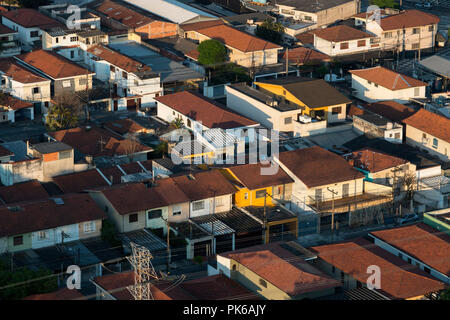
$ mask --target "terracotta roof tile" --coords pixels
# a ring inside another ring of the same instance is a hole
[[[105,1],[101,1],[90,5],[93,9],[109,17],[110,18],[120,22],[128,27],[133,28],[138,28],[147,25],[155,20],[149,17],[143,15],[131,9],[112,1],[107,0]]]
[[[417,10],[407,10],[398,14],[385,17],[380,20],[381,26],[384,31],[393,30],[423,26],[440,23],[440,18],[432,14],[425,12]]]
[[[349,41],[353,40],[370,38],[375,37],[370,34],[348,26],[346,25],[337,25],[337,26],[311,31],[312,34],[318,37],[328,41],[336,42]]]
[[[349,161],[350,164],[363,170],[368,171],[373,173],[396,167],[407,163],[408,161],[400,158],[367,148],[362,150],[356,151],[344,157]]]
[[[8,94],[2,94],[0,98],[0,106],[2,106],[10,108],[13,110],[18,110],[26,108],[30,108],[33,107],[33,104],[19,99],[12,96]]]
[[[283,52],[281,59],[285,61],[287,57],[289,61],[297,64],[302,65],[310,63],[327,61],[331,61],[331,57],[325,54],[310,48],[302,47],[298,47],[293,49],[289,49],[289,53]]]
[[[363,174],[349,165],[345,159],[329,151],[318,146],[308,148],[295,150],[293,151],[281,152],[279,155],[280,162],[285,166],[307,186],[310,188],[363,178]]]
[[[403,123],[420,130],[445,141],[450,143],[450,119],[427,110],[422,108],[411,116],[403,120]]]
[[[43,14],[36,10],[27,8],[22,8],[13,10],[6,12],[2,12],[1,16],[6,18],[26,28],[36,27],[41,28],[62,27],[63,24]]]
[[[420,222],[419,224],[403,227],[371,232],[372,235],[391,245],[409,255],[421,261],[430,267],[435,269],[445,275],[450,276],[450,236],[426,225]]]
[[[34,83],[38,82],[51,81],[40,76],[36,73],[20,65],[15,59],[11,58],[6,58],[4,59],[0,59],[0,71],[4,73],[5,75],[14,79],[15,81],[23,83]]]
[[[65,193],[76,193],[81,192],[87,189],[101,187],[105,187],[109,185],[96,169],[92,169],[90,170],[57,176],[53,177],[54,183]]]
[[[147,130],[147,129],[136,122],[130,119],[118,119],[105,123],[104,126],[105,127],[121,135],[124,135],[128,133],[130,134],[134,134],[142,132]]]
[[[444,284],[433,279],[424,272],[415,266],[409,265],[406,262],[372,243],[367,240],[361,238],[356,240],[340,243],[311,247],[310,250],[318,253],[319,258],[334,266],[345,273],[350,275],[355,279],[365,284],[369,275],[367,271],[368,266],[373,265],[380,267],[381,271],[381,286],[380,293],[394,299],[406,299],[421,296],[428,293],[438,291],[444,289]]]
[[[194,31],[198,31],[198,30],[207,28],[218,25],[223,25],[224,23],[222,20],[218,19],[214,20],[211,20],[198,22],[182,24],[180,27],[184,32]]]
[[[85,76],[95,74],[90,71],[63,57],[55,53],[41,49],[39,49],[34,51],[17,56],[17,58],[29,65],[30,65],[47,75],[54,79],[66,78],[84,75]]]
[[[406,118],[414,114],[415,110],[411,108],[397,102],[393,101],[379,101],[381,102],[372,103],[365,106],[365,109],[369,110],[390,120],[396,122],[400,123]]]
[[[390,90],[397,90],[406,89],[416,87],[428,86],[423,82],[418,80],[396,72],[392,70],[379,66],[371,68],[354,70],[350,70],[350,74],[351,73],[362,78],[373,82],[386,88]]]
[[[1,200],[5,203],[13,203],[17,202],[37,200],[41,199],[45,199],[49,197],[49,195],[41,183],[36,180],[32,180],[26,182],[18,183],[11,186],[4,186],[0,187],[0,196]]]
[[[0,237],[10,236],[37,231],[84,222],[106,218],[105,214],[88,194],[72,194],[59,197],[63,200],[63,204],[57,204],[53,199],[45,200],[40,200],[29,202],[16,204],[15,206],[7,205],[0,207]]]
[[[39,294],[31,295],[23,299],[24,300],[76,300],[83,299],[84,295],[80,293],[80,291],[74,289],[72,290],[67,288],[63,288],[53,292],[43,294]]]
[[[161,103],[162,103],[192,119],[198,121],[202,121],[203,125],[209,128],[217,128],[228,129],[248,126],[257,125],[255,121],[249,119],[236,113],[231,110],[219,105],[214,101],[199,94],[188,91],[182,91],[177,93],[161,96],[154,99]]]
[[[281,49],[282,47],[244,32],[238,30],[227,25],[223,24],[197,30],[197,32],[210,38],[215,39],[223,43],[227,46],[231,47],[238,50],[242,52],[249,52],[258,51],[277,48]]]

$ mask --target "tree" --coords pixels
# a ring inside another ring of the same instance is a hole
[[[443,291],[440,294],[440,295],[439,299],[442,300],[448,300],[446,301],[450,300],[450,289],[447,289]]]
[[[179,129],[183,127],[184,127],[184,123],[182,118],[181,117],[177,117],[176,119],[171,122],[171,125],[176,128]]]
[[[261,25],[256,27],[255,35],[268,41],[273,42],[279,44],[281,44],[283,39],[284,27],[280,22],[275,22],[269,19],[266,19]]]
[[[210,39],[212,40],[206,40],[200,43],[197,50],[198,50],[199,54],[198,62],[205,66],[211,67],[215,68],[213,67],[226,61],[227,53],[225,46],[220,42],[216,40]]]
[[[49,129],[49,130],[53,131],[65,129],[75,127],[78,123],[78,117],[74,114],[73,110],[68,107],[64,106],[60,104],[50,107],[48,114],[46,118],[46,123]]]
[[[370,4],[373,5],[375,5],[381,8],[399,8],[399,5],[397,0],[370,0]]]
[[[20,7],[27,8],[31,8],[36,9],[40,6],[43,6],[48,5],[52,2],[49,0],[18,0],[16,1]]]

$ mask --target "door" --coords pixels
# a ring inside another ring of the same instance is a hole
[[[344,197],[348,197],[349,195],[349,184],[347,183],[348,184],[343,184],[342,189],[342,196]]]

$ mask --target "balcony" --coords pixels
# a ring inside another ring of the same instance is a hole
[[[351,211],[354,211],[384,204],[392,201],[392,195],[387,193],[365,193],[358,195],[346,197],[334,200],[334,213],[343,213]],[[317,201],[314,203],[309,204],[316,212],[327,215],[327,213],[332,213],[333,209],[333,200],[328,200],[324,201]]]
[[[302,115],[298,117],[298,121],[294,121],[294,126],[293,131],[294,137],[302,137],[314,135],[324,133],[326,132],[327,125],[327,121],[319,118],[315,119],[310,117],[306,115]]]

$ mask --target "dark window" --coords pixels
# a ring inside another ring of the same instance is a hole
[[[75,52],[74,51],[70,51],[71,60],[72,59],[74,59]]]
[[[256,198],[263,198],[265,196],[266,192],[265,188],[264,190],[260,190],[256,191]]]
[[[114,66],[112,65],[110,65],[110,71],[114,73],[116,72],[116,70]]]
[[[335,271],[335,266],[332,266],[332,273],[335,273],[336,269]]]
[[[341,50],[348,49],[349,47],[349,46],[348,42],[342,42],[344,43],[340,43],[340,48]]]
[[[70,40],[71,42],[75,42],[78,41],[78,37],[71,37]]]
[[[23,243],[23,236],[15,236],[13,239],[13,245],[15,246],[22,245]]]
[[[35,38],[33,37],[38,37],[39,36],[39,32],[37,31],[31,31],[30,33],[30,37]]]
[[[424,271],[429,274],[431,273],[431,271],[428,267],[424,267]]]
[[[408,263],[411,263],[412,259],[411,261],[411,258],[409,258],[407,259]]]
[[[122,73],[122,77],[125,79],[128,79],[128,75],[124,70]]]
[[[232,268],[233,271],[236,271],[236,267],[237,269],[236,265],[233,265]]]
[[[265,288],[267,288],[267,282],[264,280],[260,278],[259,280],[259,284]]]
[[[187,126],[190,127],[191,127],[191,120],[189,119],[187,119]]]
[[[292,117],[288,117],[284,119],[284,123],[287,124],[293,123],[292,122]]]
[[[33,94],[35,94],[39,93],[39,87],[34,87],[33,90]]]
[[[137,222],[138,220],[138,214],[130,214],[129,217],[129,223]]]
[[[332,114],[340,114],[342,110],[342,108],[340,107],[335,107],[333,108],[332,109]]]
[[[57,37],[55,39],[57,44],[58,42],[59,44],[59,38]]]
[[[71,158],[72,152],[70,151],[61,151],[59,154],[59,159],[66,159]]]
[[[363,47],[366,46],[366,40],[360,40],[357,42],[357,46],[359,47]]]
[[[6,79],[4,78],[1,79],[1,84],[4,85],[6,84]]]
[[[148,219],[153,219],[162,217],[162,210],[160,209],[156,209],[158,210],[153,210],[148,212]]]

